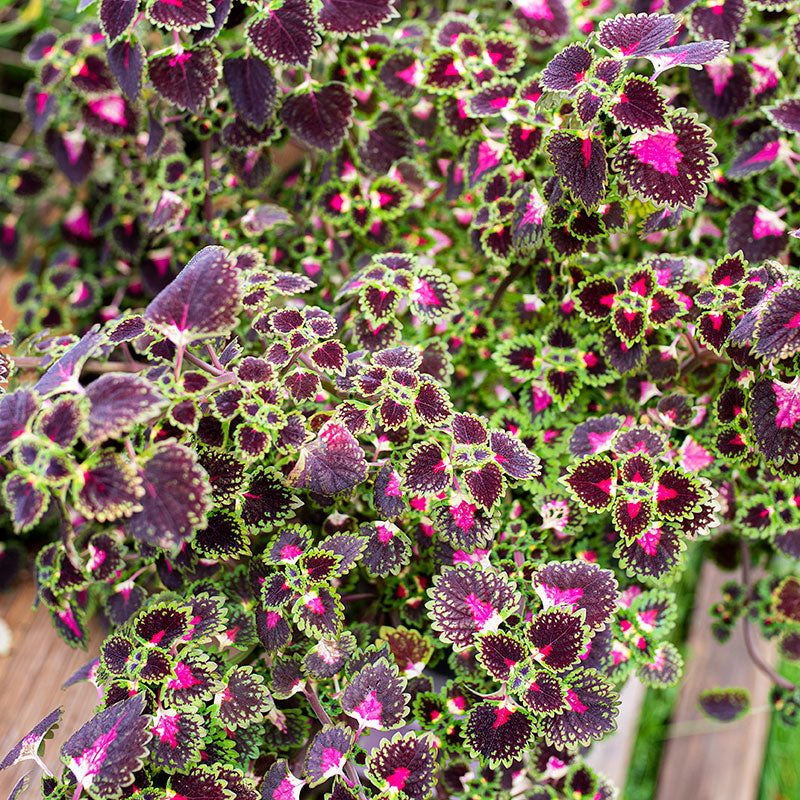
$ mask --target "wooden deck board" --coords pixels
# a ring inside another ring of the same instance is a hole
[[[32,605],[35,595],[33,582],[29,581],[0,596],[0,614],[8,623],[14,637],[10,654],[0,658],[0,757],[10,750],[34,725],[55,708],[64,705],[64,715],[54,738],[47,742],[44,761],[57,775],[60,771],[59,751],[61,746],[91,715],[97,703],[97,693],[93,685],[85,683],[78,684],[65,691],[60,690],[61,684],[98,651],[101,638],[99,628],[90,626],[90,653],[68,647],[53,630],[49,614],[43,607],[33,611]],[[36,783],[40,770],[31,762],[23,762],[0,773],[0,797],[6,797],[19,778],[33,768]],[[34,782],[29,797],[37,796]]]
[[[756,800],[769,722],[769,713],[756,712],[732,723],[719,723],[705,718],[697,708],[699,691],[716,686],[740,686],[749,689],[753,708],[759,709],[767,705],[770,679],[757,669],[747,654],[740,623],[729,642],[721,646],[711,635],[708,608],[720,598],[720,585],[734,577],[706,562],[699,582],[689,637],[689,654],[677,703],[667,735],[668,739],[662,756],[656,800]],[[768,646],[760,640],[757,645],[767,656]]]

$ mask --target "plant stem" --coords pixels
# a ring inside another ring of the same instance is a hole
[[[204,177],[206,188],[204,203],[204,215],[208,228],[213,219],[213,208],[210,187],[210,182],[212,171],[211,158],[212,160],[211,139],[210,137],[203,140],[202,145],[202,150]]]
[[[41,757],[34,753],[33,758],[34,761],[48,777],[53,778],[53,773],[47,766],[41,758]]]
[[[798,688],[790,681],[782,676],[766,663],[756,649],[747,609],[745,609],[743,617],[743,629],[746,648],[751,659],[760,670],[770,677],[772,681],[782,688],[792,692]],[[742,539],[740,545],[742,561],[743,579],[747,600],[749,601],[751,590],[750,581],[751,569],[750,552],[748,544]]]
[[[307,685],[303,692],[316,716],[323,725],[332,725],[333,721],[322,705],[314,689]],[[358,796],[360,800],[365,800],[363,789],[352,759],[348,758],[344,770],[353,785],[357,787]]]
[[[529,266],[520,262],[515,262],[510,268],[508,272],[498,286],[493,296],[487,309],[487,314],[492,314],[498,307],[505,293],[515,280],[521,276]]]
[[[217,377],[223,376],[227,372],[209,364],[193,354],[192,354],[187,351],[183,354],[183,358],[203,370]]]
[[[95,373],[106,373],[117,372],[134,373],[139,372],[149,367],[151,365],[137,362],[132,363],[120,362],[104,362],[96,360],[89,360],[82,366],[85,371]],[[18,369],[35,369],[41,367],[42,358],[32,357],[24,357],[16,356],[11,358]]]

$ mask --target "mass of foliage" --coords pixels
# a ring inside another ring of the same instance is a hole
[[[43,744],[62,714],[54,710],[4,758],[0,769],[27,759],[42,767],[41,794],[47,799],[360,800],[611,799],[615,787],[583,760],[587,747],[615,729],[620,689],[631,674],[653,688],[677,683],[683,660],[669,634],[676,618],[673,585],[692,547],[736,574],[712,610],[711,631],[722,642],[741,621],[752,657],[773,679],[772,705],[791,723],[800,708],[800,689],[763,662],[754,632],[777,641],[785,658],[800,659],[800,287],[798,223],[800,20],[784,0],[585,0],[82,0],[74,29],[37,31],[23,53],[33,72],[22,99],[31,133],[22,146],[6,144],[0,164],[0,256],[25,274],[13,292],[20,323],[1,335],[0,464],[3,511],[0,582],[9,586],[20,564],[32,566],[40,603],[67,644],[86,648],[90,617],[108,627],[99,655],[65,682],[91,681],[99,693],[95,715],[63,745],[58,776],[43,762]],[[699,706],[716,719],[734,720],[750,708],[746,691],[730,686],[702,693]]]

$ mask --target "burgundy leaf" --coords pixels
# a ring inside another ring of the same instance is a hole
[[[224,335],[230,332],[237,323],[241,297],[241,289],[238,272],[224,248],[210,245],[197,253],[170,284],[157,295],[146,308],[144,315],[148,322],[177,346],[182,347],[198,339]]]
[[[381,794],[396,796],[400,800],[427,800],[435,787],[438,769],[436,751],[430,739],[421,737],[415,731],[404,734],[398,733],[391,740],[385,739],[371,751],[367,759],[366,772],[370,780],[378,789]]]
[[[289,95],[284,101],[280,111],[280,117],[283,122],[295,136],[307,145],[331,152],[340,145],[350,125],[355,101],[345,85],[338,82],[333,82],[316,89],[312,88]]]
[[[145,693],[141,692],[99,712],[65,743],[61,750],[61,758],[75,777],[78,784],[97,797],[118,797],[123,789],[133,783],[135,774],[141,767],[147,752],[147,745],[152,737],[150,726],[152,718],[143,714],[145,706]]]
[[[440,639],[460,649],[470,646],[476,634],[496,631],[504,618],[517,610],[519,596],[513,583],[502,573],[480,567],[462,565],[444,570],[435,578],[429,593],[430,599],[426,606],[434,629],[440,632]]]
[[[210,502],[207,475],[197,464],[192,451],[181,445],[168,442],[156,445],[143,468],[142,478],[145,492],[140,500],[142,509],[127,520],[125,526],[130,535],[139,540],[168,549],[179,544],[193,534],[196,529],[204,527]]]
[[[270,67],[257,57],[252,55],[227,58],[223,63],[223,75],[231,96],[231,100],[238,113],[250,124],[258,128],[263,128],[272,116],[277,103],[277,85]]]
[[[492,703],[481,703],[470,709],[468,718],[464,727],[464,739],[471,755],[492,768],[502,765],[508,766],[528,750],[534,731],[533,722],[527,714],[508,700],[498,706]]]
[[[315,46],[320,42],[309,0],[285,0],[282,4],[251,17],[245,31],[245,35],[257,53],[268,60],[287,66],[309,67]]]
[[[604,195],[607,173],[605,149],[601,140],[594,136],[564,131],[555,131],[547,140],[546,149],[556,174],[565,188],[586,207],[596,205]]]
[[[377,28],[383,23],[397,16],[393,0],[321,0],[321,8],[318,14],[318,21],[323,29],[333,34],[364,34]]]
[[[361,668],[352,676],[341,697],[341,706],[344,713],[356,720],[360,730],[367,728],[379,730],[388,730],[401,726],[408,712],[409,695],[405,694],[406,680],[399,676],[397,667],[385,658],[379,659]]]
[[[130,431],[134,426],[148,421],[159,415],[166,404],[166,399],[150,382],[140,376],[129,374],[107,374],[90,383],[85,391],[90,403],[87,431],[82,435],[88,445],[93,446],[107,439],[117,437]]]
[[[180,108],[197,113],[211,96],[219,80],[220,60],[217,50],[212,45],[198,45],[193,47],[170,51],[163,55],[153,55],[148,61],[148,75],[158,93]]]

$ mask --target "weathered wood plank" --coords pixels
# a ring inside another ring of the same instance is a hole
[[[753,709],[766,706],[770,683],[769,678],[756,668],[746,651],[741,624],[726,645],[719,645],[711,634],[708,610],[720,597],[720,586],[733,577],[706,562],[698,586],[688,643],[689,656],[662,758],[656,800],[756,800],[769,722],[768,713],[751,714],[733,723],[719,723],[705,718],[697,708],[699,691],[716,686],[742,686],[750,691]],[[759,640],[758,644],[766,656],[768,648]]]
[[[59,752],[61,745],[90,717],[98,699],[94,686],[84,683],[76,685],[63,693],[60,688],[62,683],[97,652],[102,638],[98,627],[90,626],[90,653],[69,648],[53,630],[49,615],[44,608],[32,609],[35,592],[32,581],[27,581],[0,597],[0,613],[10,626],[14,637],[10,654],[0,658],[0,756],[5,754],[41,719],[58,706],[64,706],[64,716],[53,740],[48,741],[44,761],[57,775],[60,771]],[[23,762],[0,773],[0,797],[6,797],[19,778],[33,768],[36,782],[41,771],[31,762]],[[37,795],[34,782],[30,796]]]

